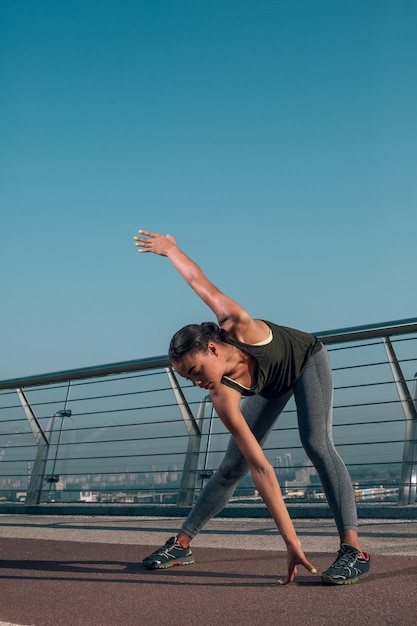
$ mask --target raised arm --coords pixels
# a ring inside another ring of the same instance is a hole
[[[195,292],[214,313],[220,326],[229,333],[232,329],[239,334],[239,329],[247,342],[252,341],[247,332],[260,332],[255,323],[245,309],[233,300],[222,293],[205,275],[201,268],[177,246],[175,238],[169,234],[163,235],[139,229],[139,236],[134,237],[139,252],[150,252],[162,256],[166,256]],[[253,342],[259,341],[258,337],[254,337]]]

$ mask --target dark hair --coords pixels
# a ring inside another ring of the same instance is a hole
[[[200,324],[191,324],[184,327],[175,333],[171,340],[168,355],[170,360],[174,361],[179,359],[186,353],[191,351],[206,352],[208,347],[208,342],[213,342],[218,343],[222,341],[221,336],[221,332],[219,326],[211,322],[204,322]]]

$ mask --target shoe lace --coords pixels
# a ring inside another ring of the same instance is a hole
[[[344,568],[351,565],[353,557],[353,556],[352,552],[346,551],[342,549],[339,552],[338,556],[333,564],[333,567],[342,568]]]
[[[168,556],[169,551],[170,551],[175,544],[175,542],[170,539],[155,553],[159,556],[163,556],[162,555]]]

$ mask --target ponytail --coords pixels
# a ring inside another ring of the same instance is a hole
[[[200,324],[191,324],[184,327],[177,331],[172,338],[170,343],[168,355],[171,362],[180,359],[186,353],[191,351],[202,352],[206,352],[208,347],[209,342],[219,343],[222,341],[220,328],[217,324],[210,322],[204,322]]]

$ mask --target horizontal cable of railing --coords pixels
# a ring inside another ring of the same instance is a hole
[[[3,404],[0,409],[0,499],[25,492],[35,470],[34,460],[39,449],[21,403],[14,401],[16,390],[23,389],[28,395],[30,406],[49,438],[42,499],[68,497],[72,502],[82,490],[99,493],[123,492],[139,499],[145,494],[167,494],[168,502],[172,503],[184,472],[183,463],[189,438],[184,428],[184,416],[177,417],[181,402],[172,400],[172,388],[159,378],[170,370],[167,356],[156,357],[0,381]],[[334,437],[359,492],[375,487],[374,497],[395,499],[400,489],[409,485],[402,475],[404,438],[404,401],[397,393],[398,381],[388,377],[389,363],[383,351],[386,339],[401,348],[397,361],[403,369],[403,384],[411,384],[414,380],[412,367],[416,364],[417,318],[315,333],[330,351],[335,380]],[[302,490],[310,500],[321,487],[313,473],[307,480],[301,476],[312,469],[304,464],[305,454],[299,441],[295,406],[288,405],[263,449],[275,468],[286,495],[296,488]],[[193,477],[196,496],[207,478],[216,468],[230,436],[218,419],[212,427],[212,418],[207,411],[200,417],[201,447],[198,466],[188,471]],[[189,411],[197,414],[202,401],[201,391],[185,383],[182,388]],[[253,494],[253,486],[246,481],[238,493]],[[72,410],[61,416],[63,406]],[[52,487],[59,482],[59,490]]]

